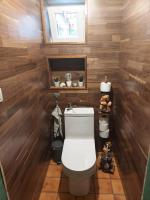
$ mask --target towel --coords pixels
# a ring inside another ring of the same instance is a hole
[[[54,110],[53,109],[52,115],[54,118],[54,136],[55,138],[61,135],[63,139],[62,126],[62,113],[60,107],[57,105]]]

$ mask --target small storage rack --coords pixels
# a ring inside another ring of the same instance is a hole
[[[105,142],[110,141],[111,137],[112,137],[112,133],[113,129],[112,123],[113,105],[113,94],[112,90],[109,92],[100,92],[99,95],[99,127],[99,134],[100,142],[99,146],[101,150],[102,148],[105,143]],[[107,122],[108,124],[108,128],[106,128],[107,126]]]

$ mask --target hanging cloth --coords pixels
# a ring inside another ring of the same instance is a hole
[[[62,126],[62,113],[60,107],[57,105],[52,112],[52,116],[54,117],[54,138],[59,137],[57,136],[62,136],[63,139]]]

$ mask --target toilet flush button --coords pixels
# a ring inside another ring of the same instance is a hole
[[[3,98],[2,89],[0,87],[0,102],[3,102]]]

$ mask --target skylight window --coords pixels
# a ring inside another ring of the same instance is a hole
[[[49,18],[50,27],[51,37],[51,42],[57,42],[55,43],[64,42],[73,42],[84,43],[85,41],[85,6],[83,5],[62,5],[58,6],[51,6],[47,7],[48,14]]]

